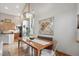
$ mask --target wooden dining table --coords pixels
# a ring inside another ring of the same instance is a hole
[[[46,48],[45,48],[53,45],[53,41],[49,41],[49,40],[43,40],[43,41],[50,42],[48,44],[43,45],[33,41],[32,40],[28,40],[28,39],[24,40],[21,38],[18,39],[18,49],[20,47],[20,42],[24,42],[26,44],[30,46],[36,50],[37,56],[40,56],[41,55],[41,51]],[[40,40],[40,39],[39,39]],[[42,39],[41,40],[42,40]]]

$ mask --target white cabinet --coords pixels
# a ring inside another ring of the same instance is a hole
[[[3,42],[4,41],[0,40],[0,56],[2,56],[3,52],[2,54],[3,50]]]
[[[4,34],[2,34],[1,37],[2,37],[3,43],[8,43],[8,35]]]
[[[14,34],[1,34],[0,37],[1,40],[3,40],[3,43],[8,43],[9,44],[13,43],[14,39]]]
[[[14,34],[8,34],[8,42],[9,44],[13,43],[14,39]]]
[[[78,28],[77,36],[77,40],[79,43],[79,30]]]

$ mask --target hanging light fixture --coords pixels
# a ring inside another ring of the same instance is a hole
[[[32,18],[33,14],[31,12],[31,6],[29,2],[27,5],[27,7],[28,9],[26,13],[25,14],[25,18]]]
[[[24,20],[27,21],[28,21],[29,25],[28,24],[29,28],[30,34],[29,32],[30,35],[33,34],[33,30],[34,18],[34,11],[32,11],[31,4],[29,3],[25,5],[28,7],[26,8],[24,14],[23,12]],[[27,10],[26,11],[26,9],[27,9]]]

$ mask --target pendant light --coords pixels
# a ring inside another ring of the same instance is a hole
[[[31,10],[31,6],[29,2],[27,5],[27,7],[28,9],[26,13],[25,14],[25,18],[30,18],[28,19],[32,18],[33,14],[32,16]]]

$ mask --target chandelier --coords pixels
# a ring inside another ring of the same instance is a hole
[[[33,16],[33,14],[31,12],[31,6],[29,2],[27,5],[28,10],[27,8],[27,12],[24,13],[25,18],[28,19],[32,18]]]

